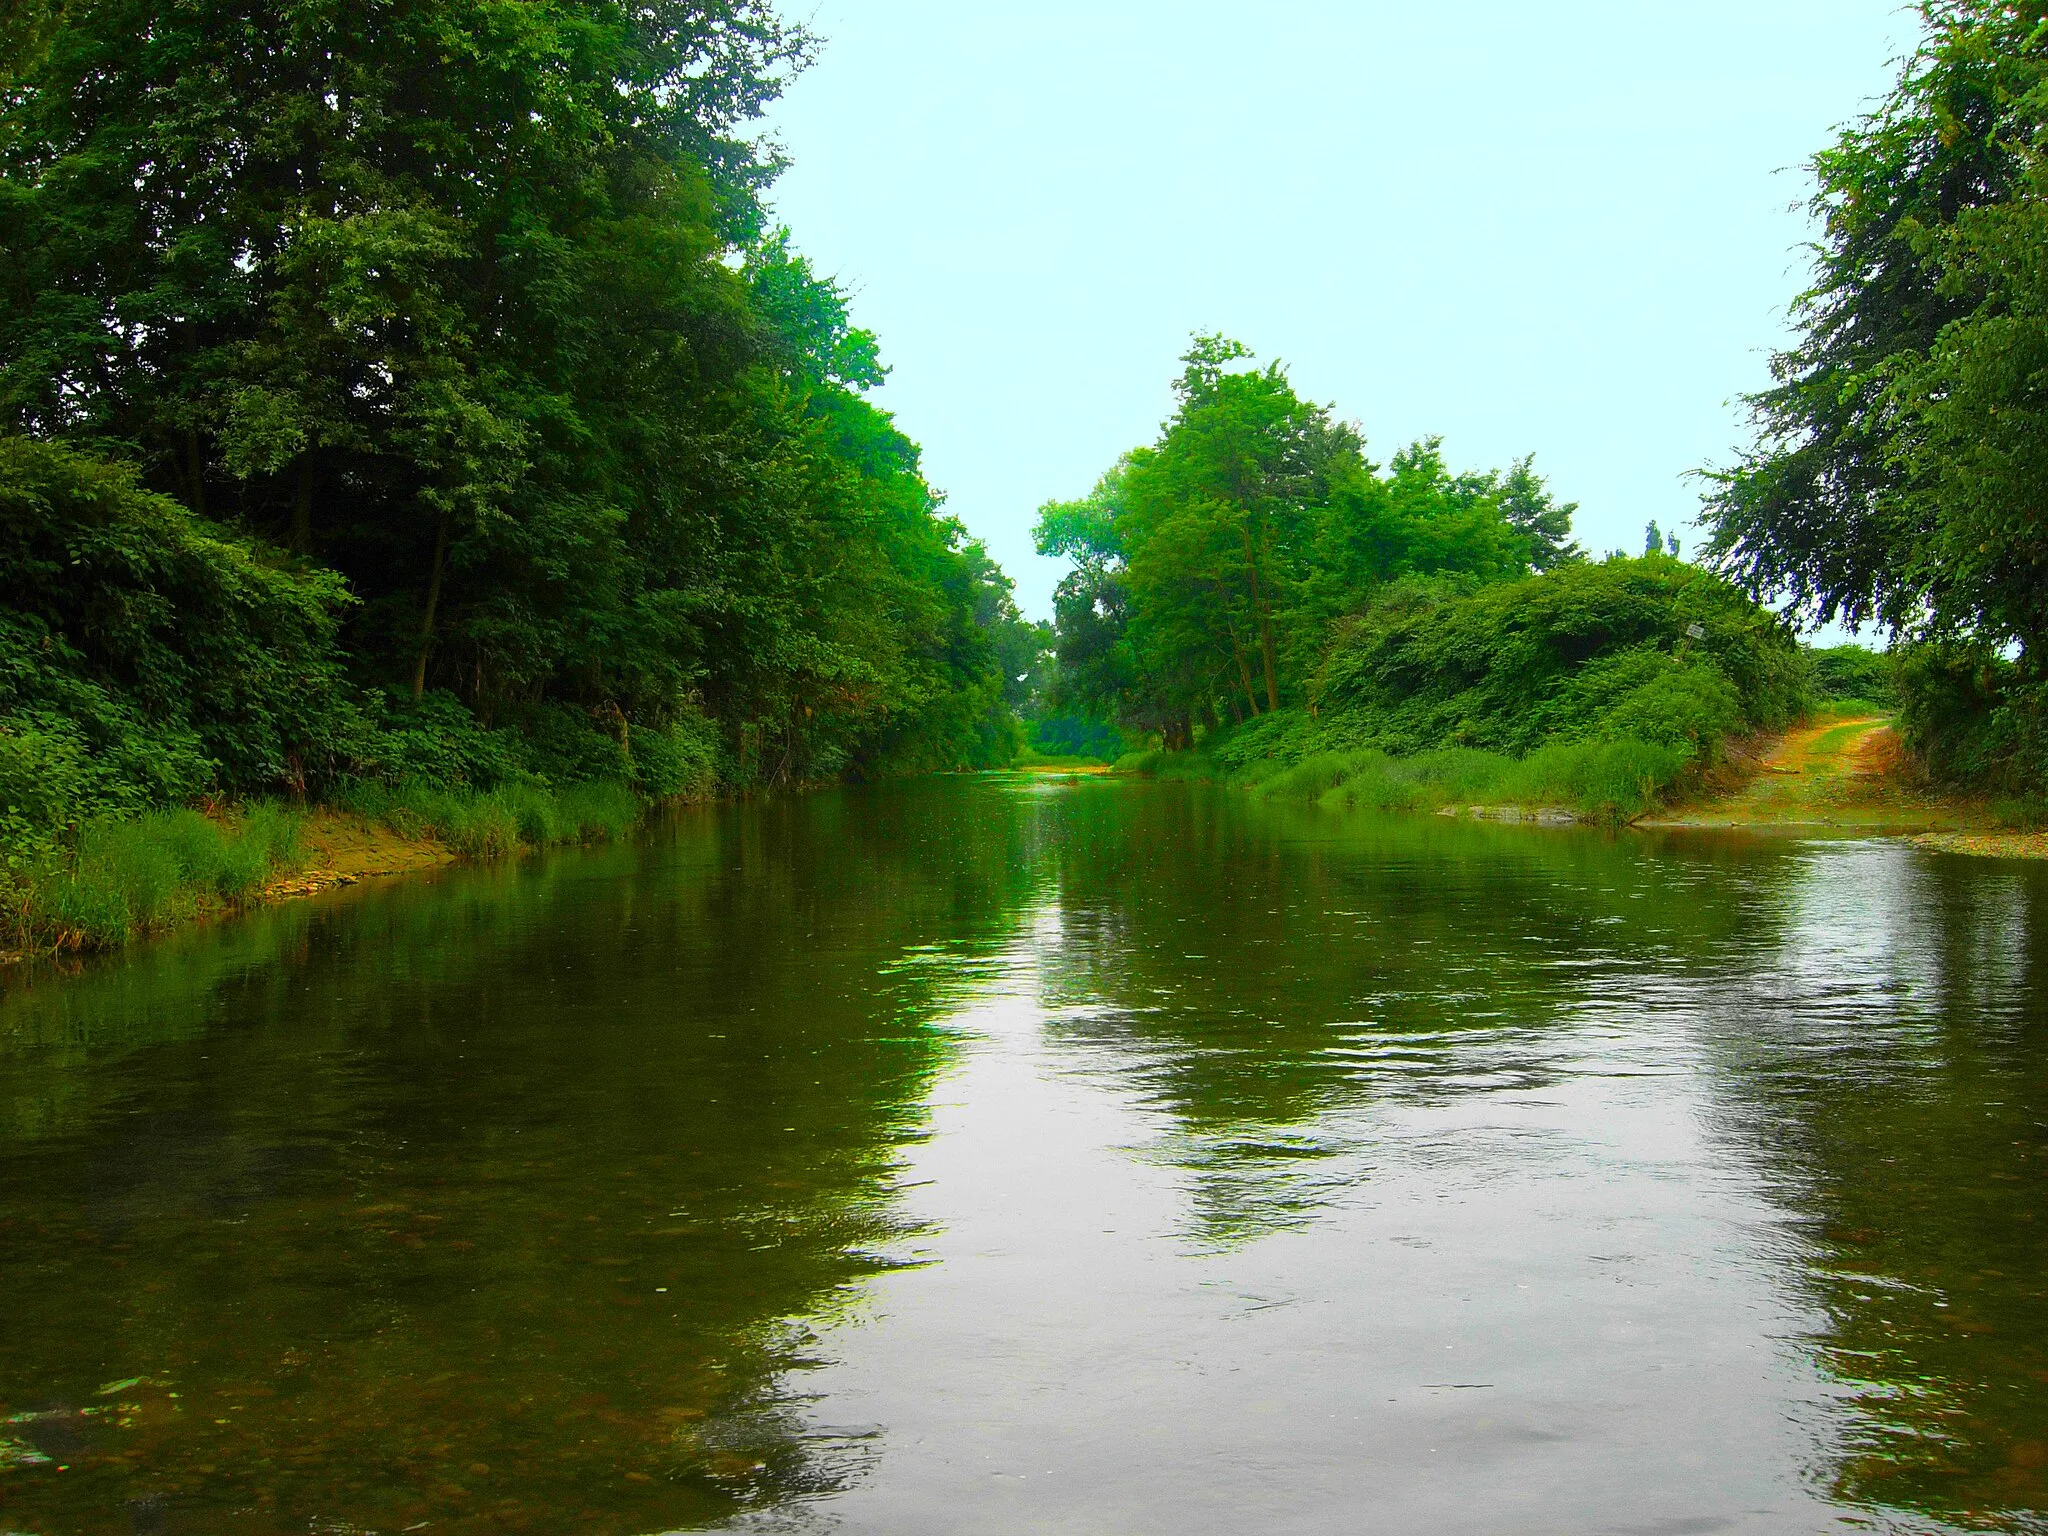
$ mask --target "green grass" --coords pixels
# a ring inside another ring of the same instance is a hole
[[[1285,767],[1269,760],[1226,773],[1200,753],[1134,753],[1119,761],[1118,770],[1164,779],[1214,779],[1250,789],[1261,797],[1319,804],[1328,808],[1385,811],[1429,810],[1464,804],[1511,804],[1565,808],[1586,819],[1619,825],[1652,809],[1692,766],[1691,754],[1678,747],[1626,738],[1612,741],[1551,743],[1521,757],[1471,748],[1454,747],[1398,756],[1374,749],[1316,751]]]
[[[274,803],[254,803],[217,818],[184,808],[87,822],[68,848],[0,851],[0,943],[23,953],[114,948],[143,933],[246,902],[271,881],[303,866],[302,815]],[[417,785],[358,784],[333,799],[334,807],[382,822],[403,836],[435,836],[464,856],[485,860],[544,845],[604,841],[619,837],[637,822],[644,806],[634,791],[623,783],[593,782],[556,789],[537,783],[510,784],[482,793]]]
[[[1896,712],[1896,706],[1861,698],[1844,698],[1824,701],[1816,704],[1808,717],[1814,724],[1833,719],[1855,719],[1875,717],[1888,717]]]
[[[606,841],[622,835],[641,817],[640,798],[624,783],[599,781],[556,789],[540,783],[513,783],[483,792],[446,789],[413,783],[356,785],[334,798],[336,807],[381,822],[404,836],[434,835],[459,854],[476,859],[503,857],[525,847]]]
[[[259,802],[218,820],[194,810],[161,810],[130,818],[88,821],[68,851],[50,851],[8,867],[6,911],[15,948],[113,948],[137,934],[251,898],[269,881],[303,863],[300,816],[279,806]]]

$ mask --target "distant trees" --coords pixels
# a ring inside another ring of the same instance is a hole
[[[1060,690],[1067,701],[1142,729],[1157,729],[1168,746],[1186,746],[1197,728],[1250,720],[1297,702],[1326,647],[1334,620],[1360,610],[1374,592],[1398,576],[1429,575],[1479,582],[1510,578],[1583,558],[1568,537],[1572,505],[1557,503],[1525,457],[1504,473],[1453,475],[1433,438],[1399,451],[1384,472],[1367,460],[1358,431],[1296,394],[1279,363],[1257,366],[1247,348],[1225,337],[1199,336],[1183,358],[1174,414],[1154,444],[1132,450],[1080,501],[1047,504],[1040,512],[1036,547],[1074,562],[1055,596]]]

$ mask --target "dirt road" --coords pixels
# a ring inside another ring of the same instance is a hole
[[[1765,749],[1754,774],[1738,790],[1638,823],[1647,826],[1837,827],[1878,832],[1953,831],[1988,827],[1989,818],[1982,808],[1925,794],[1901,777],[1901,746],[1887,716],[1869,715],[1824,720],[1786,733]]]

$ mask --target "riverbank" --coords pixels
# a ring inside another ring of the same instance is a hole
[[[112,950],[150,934],[373,878],[411,873],[460,860],[487,861],[554,844],[603,842],[622,835],[653,806],[621,782],[595,781],[558,788],[532,782],[503,785],[488,791],[360,784],[332,804],[302,810],[269,802],[159,811],[86,825],[69,850],[16,851],[1,871],[0,965],[48,955]]]
[[[1313,754],[1287,767],[1234,772],[1195,752],[1133,754],[1118,770],[1139,776],[1213,780],[1268,797],[1311,801],[1327,808],[1425,811],[1452,818],[1551,826],[1590,823],[1650,830],[1846,831],[1909,838],[1920,846],[1984,857],[2048,858],[2048,833],[2011,829],[1987,799],[1941,791],[1916,773],[1887,713],[1835,710],[1785,732],[1730,743],[1720,766],[1700,780],[1672,773],[1660,784],[1650,774],[1656,765],[1636,743],[1558,745],[1519,761],[1459,747],[1401,757],[1375,752]]]
[[[1704,791],[1635,823],[1646,828],[1752,827],[1778,829],[1820,827],[1900,834],[1987,832],[1996,829],[1996,816],[1985,802],[1942,792],[1915,775],[1888,713],[1861,712],[1826,716],[1754,744],[1753,753],[1733,753],[1720,779],[1710,779]]]
[[[408,834],[397,831],[384,821],[321,807],[306,815],[302,837],[305,863],[265,885],[255,898],[257,905],[296,898],[373,879],[410,874],[455,863],[460,857],[430,830],[423,828]]]
[[[1996,808],[1980,797],[1943,793],[1915,774],[1888,714],[1858,714],[1815,721],[1762,744],[1741,781],[1730,790],[1637,822],[1643,829],[1738,828],[1778,831],[1825,828],[1904,837],[1921,847],[1979,857],[2048,859],[2048,832],[2020,830],[2001,824]]]

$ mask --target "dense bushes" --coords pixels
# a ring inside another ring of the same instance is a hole
[[[234,621],[217,630],[183,570],[155,560],[122,577],[151,615],[178,610],[194,640],[179,675],[137,674],[110,686],[161,726],[170,696],[226,688],[199,711],[222,726],[195,748],[224,787],[323,773],[333,726],[283,712],[333,698],[315,682],[278,696],[270,683],[304,672],[299,648],[235,651],[265,621],[333,624],[377,738],[347,748],[381,775],[483,784],[521,768],[561,780],[618,776],[659,795],[721,775],[743,786],[976,763],[1013,744],[993,635],[1018,623],[1007,584],[921,475],[918,450],[864,394],[884,379],[874,337],[852,324],[842,294],[769,225],[762,197],[780,157],[743,130],[811,51],[810,39],[760,0],[649,0],[645,5],[495,8],[478,0],[423,0],[391,14],[278,4],[83,2],[61,8],[0,95],[0,429],[133,464],[143,486],[235,532]],[[189,792],[207,773],[176,753],[155,800]]]
[[[1562,565],[1537,577],[1485,586],[1413,580],[1390,585],[1364,613],[1341,627],[1311,690],[1311,708],[1276,711],[1208,739],[1201,753],[1178,763],[1161,753],[1126,760],[1137,771],[1215,773],[1276,796],[1386,809],[1486,802],[1563,805],[1603,819],[1626,819],[1650,808],[1661,794],[1716,761],[1729,734],[1786,725],[1807,708],[1809,666],[1789,631],[1721,579],[1663,554]]]
[[[1889,654],[1879,653],[1859,645],[1846,644],[1809,650],[1810,688],[1816,699],[1842,703],[1861,702],[1884,708],[1895,707],[1899,701],[1896,677],[1897,658]]]
[[[138,485],[132,471],[48,444],[0,437],[0,834],[10,842],[49,840],[96,813],[128,812],[206,792],[256,794],[302,787],[309,772],[328,772],[367,746],[367,723],[342,677],[335,632],[347,596],[337,577],[298,569]]]
[[[1112,762],[1126,753],[1127,745],[1123,732],[1110,722],[1075,714],[1051,714],[1030,722],[1029,743],[1035,751],[1048,756],[1095,758]]]
[[[1314,737],[1324,745],[1408,753],[1456,744],[1521,755],[1553,742],[1636,740],[1677,749],[1697,764],[1709,763],[1729,732],[1780,726],[1806,706],[1805,669],[1792,633],[1725,581],[1665,555],[1567,565],[1538,576],[1461,592],[1442,583],[1399,583],[1339,634],[1316,682]]]
[[[2048,689],[2013,661],[1977,646],[1922,644],[1902,648],[1897,661],[1898,725],[1904,742],[1935,779],[2037,801],[2048,783]]]
[[[0,104],[0,869],[89,885],[101,827],[207,797],[385,794],[436,799],[431,825],[483,852],[617,822],[626,800],[1006,760],[1017,740],[1000,654],[1023,634],[1007,581],[924,481],[917,448],[864,396],[886,372],[837,289],[770,227],[762,196],[781,160],[743,132],[813,45],[759,0],[521,9],[515,21],[475,0],[430,0],[396,11],[86,1],[60,9],[14,54]],[[160,872],[152,831],[128,851]]]

